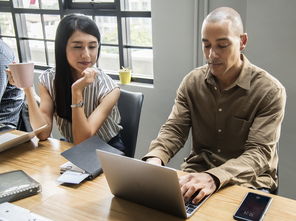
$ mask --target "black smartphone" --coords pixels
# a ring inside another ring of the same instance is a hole
[[[268,196],[258,194],[256,193],[251,192],[247,193],[241,204],[236,212],[233,217],[235,220],[248,221],[261,221],[267,210],[272,200],[272,198]]]

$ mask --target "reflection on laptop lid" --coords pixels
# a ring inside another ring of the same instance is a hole
[[[202,204],[208,197],[204,198],[198,205],[191,204],[186,208],[180,188],[176,170],[166,167],[150,164],[143,161],[98,150],[95,150],[100,161],[106,178],[111,191],[115,196],[141,204],[145,206],[163,211],[180,217],[187,218],[193,214]]]
[[[0,134],[0,152],[15,146],[26,142],[33,138],[35,135],[43,131],[47,126],[48,125],[43,125],[43,126],[34,130],[30,132],[18,131],[18,132],[11,130],[13,131],[8,131]]]

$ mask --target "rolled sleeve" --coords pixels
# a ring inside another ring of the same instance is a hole
[[[149,153],[142,159],[146,159],[150,157],[157,157],[161,159],[164,164],[167,164],[170,159],[183,147],[188,137],[189,131],[191,127],[191,113],[189,109],[185,94],[186,94],[186,77],[181,84],[177,92],[177,97],[176,97],[174,105],[167,121],[161,128],[157,138],[151,142],[149,149]]]

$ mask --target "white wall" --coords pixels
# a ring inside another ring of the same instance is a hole
[[[296,174],[295,176],[296,166],[295,160],[296,154],[295,142],[296,128],[296,119],[295,115],[296,111],[296,89],[295,85],[296,77],[295,69],[296,59],[296,30],[295,26],[296,22],[296,16],[295,12],[296,6],[296,1],[292,0],[266,0],[254,1],[248,0],[247,11],[247,30],[249,34],[248,57],[259,66],[267,70],[280,80],[287,90],[287,100],[286,113],[282,128],[280,143],[280,195],[296,199],[296,193],[295,189],[296,183]]]
[[[154,70],[154,88],[144,88],[133,86],[122,86],[122,88],[134,91],[142,91],[144,94],[144,102],[142,112],[138,139],[138,143],[136,151],[136,157],[140,158],[147,153],[150,142],[156,137],[161,126],[166,120],[171,110],[178,86],[182,79],[188,72],[194,68],[194,61],[193,56],[194,52],[193,43],[194,31],[194,19],[194,0],[152,0],[152,19]],[[190,151],[189,146],[178,154],[170,165],[179,168],[184,156]]]

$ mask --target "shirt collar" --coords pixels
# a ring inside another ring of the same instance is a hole
[[[251,64],[248,59],[247,59],[245,55],[241,54],[241,55],[243,62],[243,66],[240,74],[239,75],[238,79],[236,80],[235,84],[246,90],[249,90],[250,88],[251,75],[252,73]]]
[[[236,81],[231,85],[234,86],[236,85],[246,90],[248,90],[250,89],[251,73],[251,64],[245,55],[241,54],[241,57],[243,61],[243,64],[241,72],[239,75],[239,76]],[[205,79],[207,83],[216,86],[216,83],[214,77],[211,73],[209,67],[208,67],[206,71]]]

